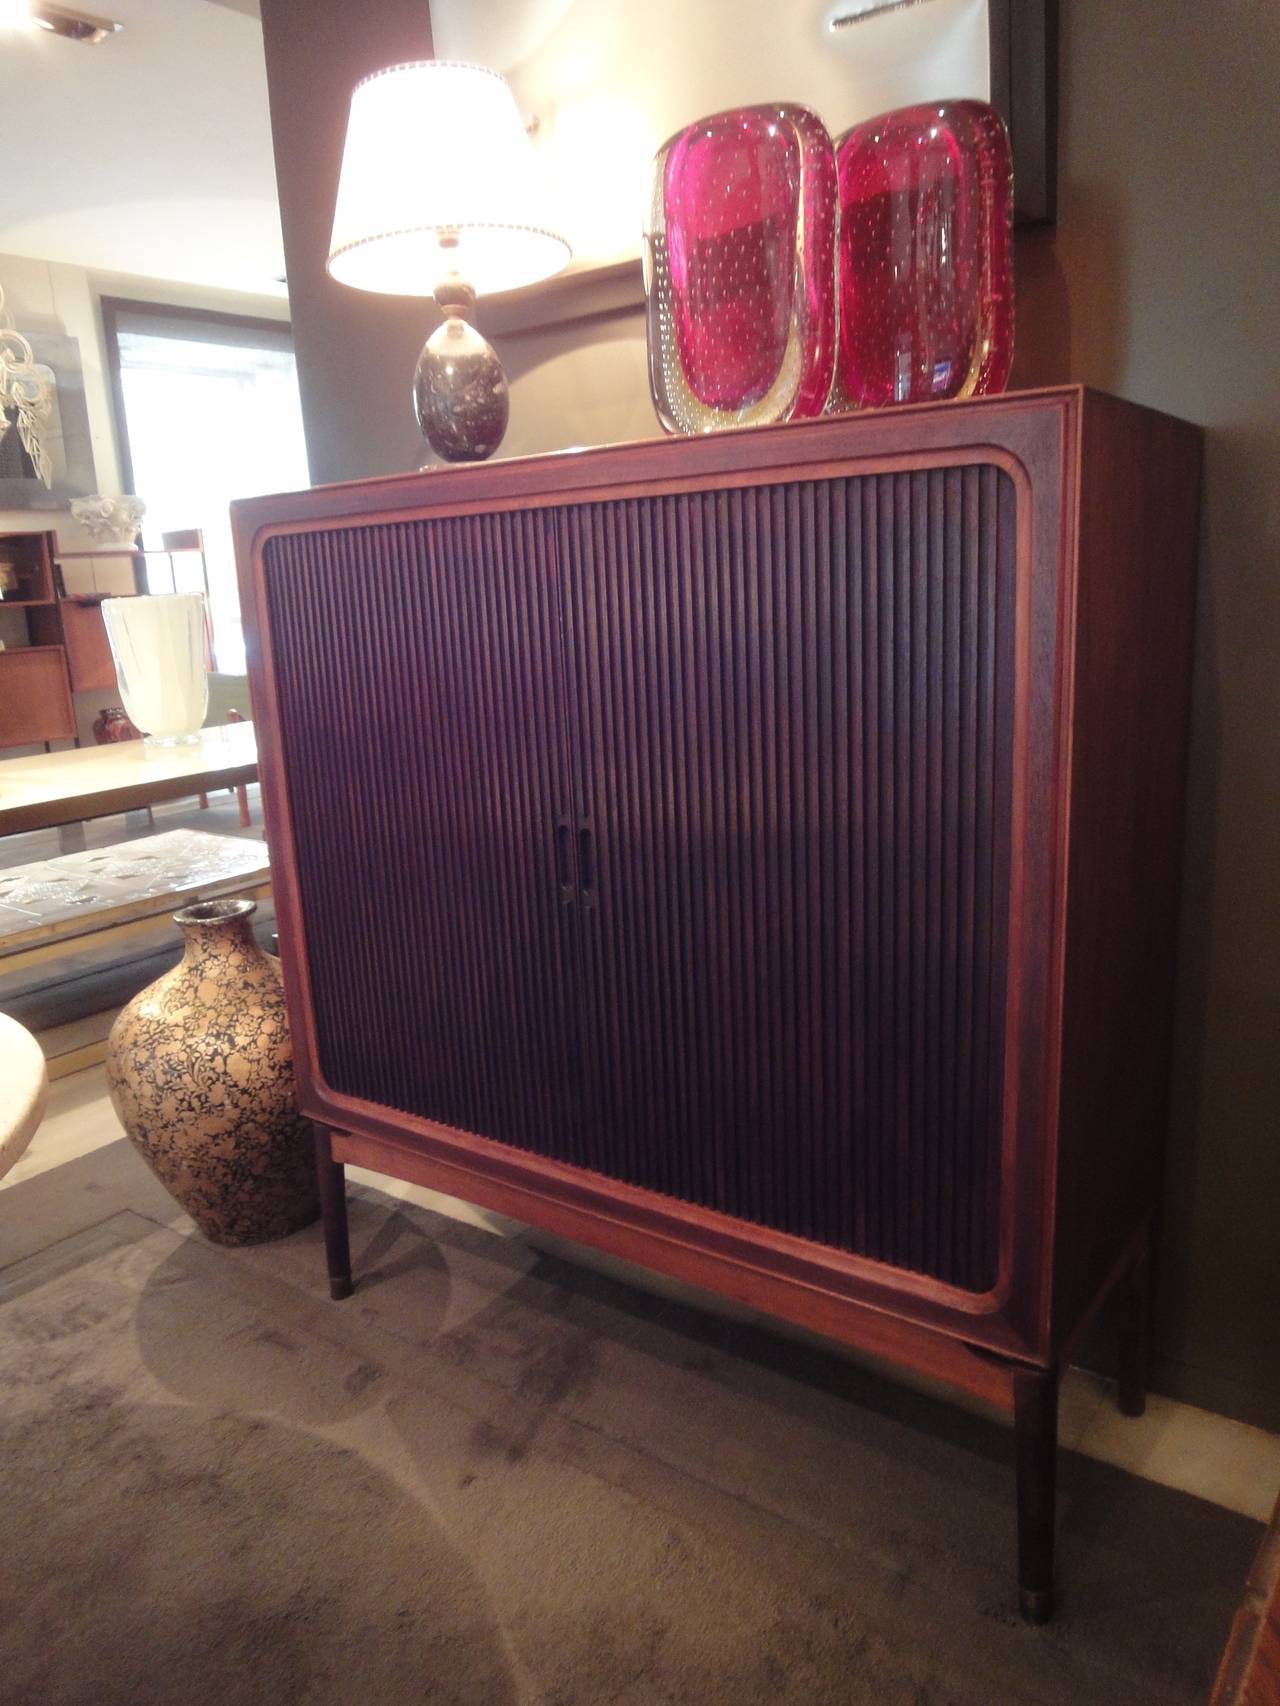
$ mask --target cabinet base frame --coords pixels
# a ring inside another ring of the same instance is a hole
[[[1019,1607],[1023,1619],[1036,1625],[1049,1621],[1053,1608],[1058,1403],[1061,1366],[1027,1364],[961,1343],[935,1331],[847,1303],[831,1336],[857,1349],[931,1376],[1012,1411],[1016,1473]],[[396,1172],[388,1168],[388,1144],[316,1127],[316,1152],[330,1293],[334,1301],[350,1297],[354,1291],[345,1188],[346,1161],[437,1188],[439,1182],[427,1161],[415,1170],[409,1151],[396,1149]],[[1123,1414],[1140,1415],[1145,1398],[1150,1261],[1149,1238],[1144,1228],[1114,1283],[1119,1308],[1120,1370],[1118,1401]],[[788,1309],[744,1293],[738,1300],[811,1328],[817,1326],[813,1312],[793,1302]],[[663,1270],[694,1285],[701,1282],[672,1262]]]

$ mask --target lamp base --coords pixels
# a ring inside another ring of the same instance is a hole
[[[499,359],[489,343],[457,310],[463,303],[442,303],[447,317],[425,344],[417,365],[414,381],[414,405],[419,427],[430,446],[446,461],[480,461],[492,455],[502,441],[509,419],[509,390]]]

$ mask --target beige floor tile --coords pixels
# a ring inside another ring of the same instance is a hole
[[[1127,1419],[1108,1403],[1096,1410],[1079,1447],[1086,1455],[1105,1461],[1160,1484],[1188,1492],[1261,1521],[1268,1521],[1280,1487],[1280,1436],[1159,1396],[1150,1396],[1144,1417]]]
[[[1060,1386],[1059,1423],[1059,1444],[1068,1449],[1081,1451],[1088,1429],[1101,1408],[1115,1404],[1114,1386],[1109,1382],[1080,1368],[1067,1369]]]
[[[380,1174],[357,1166],[349,1166],[345,1172],[349,1183],[366,1185],[395,1200],[409,1203],[491,1232],[508,1235],[520,1227],[520,1223],[428,1188]]]
[[[46,1114],[28,1149],[0,1183],[1,1191],[120,1138],[123,1132],[108,1098],[102,1068],[95,1067],[52,1082]]]

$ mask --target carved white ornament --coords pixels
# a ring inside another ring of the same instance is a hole
[[[120,547],[132,547],[147,506],[144,501],[133,495],[110,497],[93,494],[71,500],[70,510],[73,517],[84,529],[95,543]]]

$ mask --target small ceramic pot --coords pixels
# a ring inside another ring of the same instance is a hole
[[[92,730],[96,744],[111,744],[134,739],[141,739],[141,733],[131,721],[122,706],[108,706],[101,709],[92,726]]]

